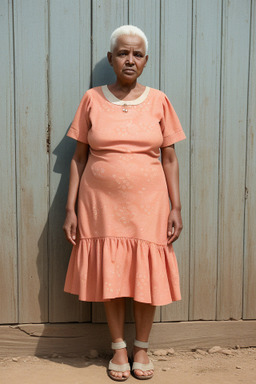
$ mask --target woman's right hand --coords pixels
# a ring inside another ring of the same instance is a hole
[[[76,241],[77,223],[77,217],[75,211],[68,211],[66,214],[66,218],[64,223],[63,228],[66,238],[71,244],[76,245]]]

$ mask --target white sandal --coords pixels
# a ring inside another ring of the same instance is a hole
[[[116,381],[124,381],[128,379],[130,377],[120,377],[112,376],[110,373],[110,371],[115,370],[113,371],[120,372],[130,371],[130,365],[131,364],[127,363],[120,365],[113,363],[111,358],[108,367],[108,374],[110,378]],[[112,341],[111,348],[114,350],[119,349],[126,348],[126,344],[127,343],[124,341],[113,343]]]
[[[132,367],[132,372],[134,376],[138,379],[143,380],[149,379],[153,377],[153,374],[145,376],[141,375],[142,376],[134,374],[134,370],[140,370],[144,372],[148,370],[154,370],[154,366],[152,361],[149,358],[149,363],[145,364],[137,362],[133,362]],[[140,348],[148,348],[149,344],[148,342],[142,342],[135,339],[134,341],[134,345]]]

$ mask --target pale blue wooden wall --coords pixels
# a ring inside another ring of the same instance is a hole
[[[1,0],[0,8],[1,55],[0,59],[1,183],[0,302],[0,323],[13,323],[70,322],[75,321],[98,322],[105,321],[102,304],[80,303],[77,298],[62,291],[71,248],[65,241],[62,229],[68,185],[69,167],[75,143],[65,136],[81,98],[88,88],[113,81],[113,73],[106,60],[110,34],[119,25],[128,23],[137,25],[145,31],[150,42],[149,63],[141,78],[141,83],[166,91],[180,118],[188,139],[176,145],[180,168],[180,183],[184,229],[178,241],[174,244],[181,276],[182,301],[157,309],[155,321],[171,321],[256,319],[256,196],[256,131],[256,0],[18,0]],[[132,320],[129,300],[126,321]]]

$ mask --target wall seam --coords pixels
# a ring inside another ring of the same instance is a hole
[[[216,295],[215,318],[216,321],[218,317],[218,289],[219,267],[219,243],[220,235],[219,230],[220,226],[219,224],[220,216],[219,212],[220,206],[219,208],[220,200],[220,174],[221,168],[220,170],[221,160],[221,142],[222,120],[222,75],[223,53],[223,34],[224,20],[223,15],[224,11],[223,4],[223,0],[221,2],[221,27],[220,50],[220,79],[219,83],[220,87],[219,96],[219,126],[218,149],[218,187],[217,194],[218,192],[217,199],[217,251],[216,274]]]
[[[90,33],[90,54],[91,58],[90,63],[90,74],[91,72],[90,81],[90,88],[94,87],[93,86],[93,0],[91,0],[90,5],[90,14],[91,18]],[[89,322],[92,323],[93,323],[93,305],[92,301],[89,305],[90,311],[90,317]]]
[[[191,149],[192,141],[192,109],[193,87],[193,56],[194,52],[193,48],[194,32],[194,0],[192,0],[191,13],[191,48],[190,71],[190,99],[189,122],[189,177],[189,229],[192,227],[191,222],[191,210],[192,200],[191,196],[192,188],[192,173],[191,175],[192,169],[191,165],[192,157]],[[188,321],[190,321],[190,308],[191,298],[190,294],[191,288],[191,256],[192,258],[191,245],[192,239],[191,234],[191,230],[189,230],[189,260],[188,289]]]
[[[17,133],[17,129],[16,98],[16,65],[15,56],[16,52],[15,47],[15,29],[14,22],[15,24],[14,7],[14,0],[11,1],[12,8],[12,23],[13,45],[13,118],[14,132],[15,140],[14,138],[15,173],[15,196],[16,202],[15,200],[16,216],[16,254],[17,270],[16,274],[17,282],[17,290],[16,319],[18,324],[20,316],[19,309],[19,301],[20,297],[19,292],[19,247],[19,224],[18,226],[20,213],[19,214],[18,195],[18,190],[17,186],[18,182],[18,161],[17,157],[18,157]]]
[[[90,79],[90,88],[94,87],[93,86],[93,0],[91,0],[90,4],[91,12],[91,18],[90,35],[90,51],[91,49],[90,70],[91,74]]]
[[[159,45],[158,43],[159,51],[159,77],[158,82],[159,80],[158,88],[161,89],[162,89],[161,78],[161,64],[162,60],[161,59],[162,51],[161,47],[162,41],[161,27],[162,23],[162,11],[161,13],[162,7],[162,0],[160,0],[160,8],[159,17],[160,21],[159,26]],[[163,321],[163,309],[164,308],[160,307],[160,317],[159,322],[162,323]],[[161,154],[160,153],[162,159],[162,152]]]
[[[47,0],[47,18],[46,16],[47,26],[46,30],[47,32],[47,64],[46,62],[47,67],[46,69],[47,77],[46,82],[47,80],[47,144],[48,168],[47,166],[48,173],[47,177],[48,183],[48,212],[49,214],[51,198],[50,193],[50,180],[51,158],[50,154],[51,146],[51,133],[50,110],[50,82],[49,65],[50,43],[50,2],[51,1]],[[49,237],[50,231],[50,218],[48,214],[47,227],[47,255],[48,265],[47,269],[48,279],[48,295],[47,316],[47,321],[50,322],[50,241]]]
[[[160,0],[160,8],[159,17],[160,21],[159,30],[159,81],[159,89],[163,90],[162,89],[162,88],[161,80],[162,82],[161,73],[162,53],[162,27],[161,29],[162,21],[162,10],[163,2],[164,1]]]
[[[252,25],[252,15],[253,5],[251,0],[250,3],[249,38],[249,44],[248,65],[248,69],[247,92],[247,99],[246,122],[246,129],[245,152],[245,169],[244,192],[244,206],[243,229],[243,260],[242,283],[242,319],[244,319],[244,314],[245,308],[244,297],[245,287],[244,289],[245,275],[245,260],[246,242],[245,238],[246,234],[246,222],[247,200],[247,180],[248,174],[247,170],[248,164],[248,140],[249,132],[248,134],[249,128],[249,116],[250,94],[250,78],[251,72],[250,74],[251,66],[251,47]]]

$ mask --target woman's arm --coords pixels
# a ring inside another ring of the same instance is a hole
[[[167,183],[168,190],[171,202],[171,210],[168,221],[168,239],[167,244],[171,243],[178,239],[179,236],[183,227],[181,215],[181,207],[179,187],[179,166],[178,162],[173,143],[173,145],[166,147],[161,148],[161,160]]]
[[[77,144],[75,152],[71,161],[70,169],[69,188],[67,201],[66,206],[66,218],[63,227],[66,237],[68,241],[75,245],[77,224],[77,217],[75,212],[75,208],[80,180],[88,158],[88,153],[89,145],[81,142],[77,141]]]

